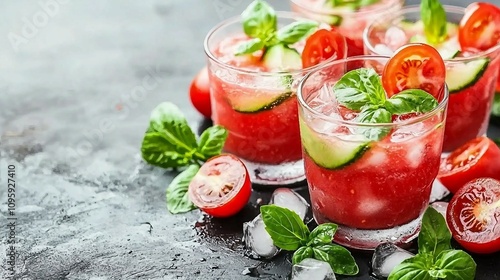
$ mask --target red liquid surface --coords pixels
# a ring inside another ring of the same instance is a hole
[[[243,96],[253,95],[257,97],[268,95],[278,95],[284,92],[284,89],[278,89],[279,84],[273,89],[260,88],[259,77],[255,75],[250,76],[231,70],[221,70],[226,73],[221,76],[214,73],[213,69],[209,71],[211,84],[212,118],[214,123],[225,127],[228,131],[228,137],[224,146],[224,150],[251,162],[270,164],[299,161],[302,157],[300,135],[298,121],[298,107],[295,93],[290,97],[280,104],[268,110],[251,113],[242,113],[235,110],[231,104],[231,100],[236,101]],[[264,72],[268,69],[263,66],[258,53],[253,56],[233,57],[235,46],[247,38],[241,36],[226,39],[220,45],[217,53],[220,59],[226,63],[247,70],[256,70]],[[229,73],[232,78],[223,78]],[[276,81],[280,81],[279,76]]]
[[[318,166],[310,156],[304,152],[305,169],[310,191],[313,213],[318,223],[332,222],[352,228],[363,229],[386,229],[411,222],[422,214],[428,204],[432,183],[438,171],[439,166],[443,133],[443,127],[438,127],[425,135],[402,142],[391,142],[386,138],[380,142],[375,143],[370,149],[352,164],[337,170],[331,170]]]

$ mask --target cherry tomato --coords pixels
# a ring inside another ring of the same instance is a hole
[[[494,5],[489,3],[476,2],[471,4],[466,8],[464,17],[462,19],[459,26],[458,37],[462,49],[467,49],[486,50],[500,43],[500,9]]]
[[[431,94],[438,99],[444,89],[446,70],[445,65],[438,51],[432,47],[425,44],[416,43],[406,45],[398,49],[393,56],[388,62],[384,68],[382,79],[383,86],[389,97],[406,89],[421,89]]]
[[[451,193],[456,193],[461,187],[471,180],[483,177],[490,177],[500,180],[500,148],[491,140],[486,137],[479,137],[468,142],[453,152],[446,158],[442,160],[439,173],[437,177],[445,187],[449,189]]]
[[[211,118],[211,112],[210,89],[209,76],[207,67],[204,67],[195,77],[191,83],[189,92],[192,105],[197,109],[197,111],[207,118]]]
[[[472,181],[463,186],[453,197],[448,205],[446,218],[448,226],[454,239],[467,250],[475,253],[486,254],[500,251],[500,221],[498,218],[500,215],[500,182],[490,178],[481,178]]]
[[[208,214],[212,216],[222,218],[232,216],[239,212],[248,203],[251,193],[251,184],[248,172],[244,164],[236,156],[229,154],[223,154],[209,159],[199,170],[190,183],[188,193],[191,200],[195,205]]]
[[[311,67],[334,56],[334,59],[341,59],[346,57],[347,53],[347,48],[345,39],[341,34],[336,31],[331,31],[324,29],[319,29],[309,37],[306,41],[302,55],[302,64],[303,68]]]

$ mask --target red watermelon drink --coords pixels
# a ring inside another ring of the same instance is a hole
[[[299,93],[299,115],[306,177],[308,182],[314,217],[318,224],[332,222],[340,225],[333,241],[349,247],[363,249],[372,249],[382,242],[406,243],[417,236],[421,216],[428,204],[432,183],[438,172],[444,132],[444,125],[448,94],[444,84],[444,64],[439,65],[439,55],[432,47],[416,45],[400,52],[396,59],[377,56],[359,56],[333,62],[326,67],[311,73],[301,82]],[[421,60],[432,57],[436,63],[426,64],[431,68],[442,68],[431,94],[421,90],[409,90],[400,92],[382,88],[383,80],[394,80],[394,71],[401,68],[415,50],[424,49],[415,59]],[[346,72],[353,65],[362,65],[366,67]]]
[[[365,31],[364,41],[367,54],[390,55],[394,50],[407,43],[416,42],[428,43],[434,46],[440,53],[445,62],[447,70],[446,79],[450,94],[443,152],[450,152],[472,139],[486,134],[500,65],[500,9],[490,4],[472,4],[466,9],[460,7],[444,6],[442,17],[426,4],[433,2],[442,8],[437,0],[424,0],[421,7],[415,6],[405,7],[400,12],[373,22]],[[432,19],[426,23],[420,19],[432,14]],[[407,82],[403,76],[400,81],[402,87]],[[444,30],[441,35],[438,30]]]
[[[297,110],[296,88],[299,81],[307,71],[314,69],[315,65],[323,60],[346,56],[345,40],[341,35],[319,28],[319,24],[310,20],[298,20],[297,14],[282,12],[276,13],[266,2],[257,0],[253,2],[241,16],[229,19],[216,26],[207,36],[205,42],[205,50],[207,55],[211,89],[212,115],[213,122],[228,129],[228,137],[223,150],[237,156],[244,160],[250,173],[252,182],[263,185],[279,185],[292,183],[303,180],[304,176]],[[315,52],[311,51],[324,36],[328,37],[331,44],[328,54]]]
[[[386,14],[397,12],[403,5],[404,0],[373,0],[369,1],[351,0],[291,0],[292,10],[314,20],[327,23],[337,30],[346,37],[348,48],[348,56],[363,55],[363,41],[362,36],[364,28],[373,20]]]

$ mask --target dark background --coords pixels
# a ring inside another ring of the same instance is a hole
[[[0,216],[3,225],[7,222],[6,165],[16,165],[17,269],[16,279],[243,279],[244,267],[257,267],[248,270],[269,279],[285,278],[290,268],[285,255],[267,264],[246,257],[240,241],[242,222],[250,220],[258,211],[253,203],[238,216],[227,220],[211,220],[198,211],[175,216],[168,213],[165,204],[165,190],[175,174],[147,166],[141,160],[139,149],[151,110],[161,101],[172,101],[182,108],[193,128],[199,128],[204,120],[189,104],[187,91],[190,80],[205,63],[202,41],[209,29],[221,20],[240,13],[250,1],[236,0],[107,0],[97,1],[65,0],[17,1],[11,0],[2,2],[0,32],[0,165],[1,199]],[[498,279],[498,255],[476,258],[479,265],[478,279]],[[0,228],[0,273],[5,276],[5,258],[7,227]],[[368,254],[357,254],[360,267],[364,274],[355,279],[367,279]],[[288,2],[275,0],[270,3],[278,9],[288,9]],[[266,204],[268,193],[254,192],[253,201],[260,196]],[[465,5],[467,1],[447,0],[446,4]],[[143,83],[146,78],[155,86],[144,88]],[[491,135],[500,136],[498,128]]]

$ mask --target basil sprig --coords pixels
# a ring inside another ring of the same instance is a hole
[[[447,35],[447,22],[446,13],[441,3],[437,0],[422,0],[420,8],[421,18],[424,25],[424,33],[426,38],[428,42],[434,45],[438,44],[442,42],[446,39]]]
[[[345,275],[356,275],[359,271],[357,264],[349,251],[343,247],[332,243],[334,235],[337,229],[337,225],[330,223],[322,224],[316,227],[311,233],[300,217],[294,211],[274,205],[267,205],[260,208],[263,220],[266,230],[272,238],[274,244],[281,249],[289,251],[295,251],[292,258],[293,264],[297,264],[306,258],[312,258],[327,262],[331,267],[335,273]]]
[[[419,251],[417,255],[404,261],[393,269],[387,280],[410,280],[451,279],[470,280],[474,279],[476,270],[476,264],[470,255],[461,250],[453,250],[450,243],[451,239],[451,234],[446,224],[444,217],[432,207],[428,207],[423,217],[421,232],[419,233],[418,242]]]
[[[186,170],[179,174],[171,183],[167,189],[166,197],[168,210],[172,213],[180,213],[192,210],[194,206],[187,196],[187,191],[189,183],[199,169],[199,165],[210,158],[220,154],[227,137],[227,130],[220,126],[212,126],[205,130],[198,139],[188,124],[184,116],[178,107],[168,101],[160,104],[152,111],[148,128],[143,139],[141,149],[142,158],[148,163],[152,165],[164,168],[175,168],[189,166]]]
[[[347,73],[337,82],[333,88],[335,97],[339,103],[349,109],[360,112],[355,120],[362,123],[392,123],[392,115],[398,115],[410,113],[425,113],[431,111],[439,105],[437,101],[431,94],[419,89],[408,89],[394,95],[388,99],[383,88],[380,77],[374,69],[366,68],[360,68]],[[358,129],[368,140],[379,140],[387,135],[391,131],[386,127],[364,127]]]
[[[269,4],[262,0],[255,0],[249,5],[241,15],[243,22],[244,33],[253,39],[238,45],[235,55],[239,55],[250,54],[256,51],[270,47],[279,44],[290,45],[296,43],[310,34],[318,27],[318,23],[313,21],[303,20],[294,22],[278,30],[277,25],[277,16],[275,11]]]
[[[372,5],[379,2],[381,0],[326,0],[326,5],[333,8],[340,7],[350,7],[354,10],[358,10],[359,8],[367,6]]]

